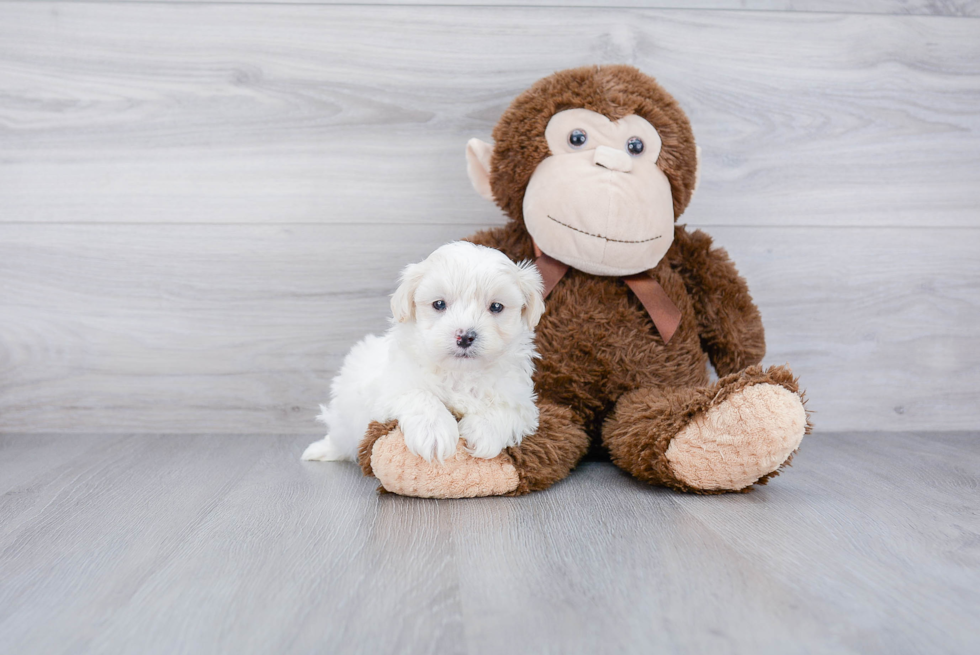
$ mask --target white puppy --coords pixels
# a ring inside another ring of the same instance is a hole
[[[465,440],[467,449],[474,457],[493,458],[506,447],[515,445],[538,428],[538,416],[532,382],[534,350],[532,333],[544,310],[541,278],[533,264],[516,265],[498,250],[458,241],[442,246],[420,263],[406,266],[391,301],[392,326],[383,337],[369,335],[353,347],[331,385],[332,397],[329,407],[321,406],[320,420],[328,425],[328,436],[305,449],[303,460],[357,459],[357,449],[370,422],[397,419],[409,450],[427,460],[442,460],[454,454],[460,437]]]

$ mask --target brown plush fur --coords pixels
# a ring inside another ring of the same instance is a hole
[[[369,477],[374,475],[371,464],[371,455],[376,441],[396,428],[398,424],[398,420],[395,420],[384,423],[373,421],[370,423],[367,431],[359,446],[358,453],[358,461],[364,475]]]
[[[633,450],[624,447],[621,439],[610,444],[602,425],[623,395],[634,393],[660,395],[673,409],[681,409],[688,401],[718,394],[718,388],[708,386],[708,361],[725,377],[718,385],[734,387],[755,380],[752,372],[732,373],[760,362],[765,350],[762,320],[748,293],[747,286],[723,251],[711,248],[711,238],[698,231],[690,233],[678,225],[673,247],[652,273],[683,314],[680,325],[669,346],[665,345],[643,306],[620,279],[591,275],[572,269],[548,297],[547,310],[537,328],[536,345],[541,355],[534,381],[542,405],[570,410],[575,427],[595,439],[602,438],[617,464],[642,479],[680,489],[684,487],[667,473],[653,474],[672,437],[699,410],[673,417],[666,432],[657,429],[658,437]],[[523,449],[560,448],[548,435],[548,425],[543,420],[539,433],[510,451],[523,481],[518,493],[543,488],[566,476],[569,469],[522,465]],[[513,221],[502,227],[477,233],[470,240],[499,249],[515,260],[533,257],[533,244],[522,224]],[[646,458],[631,465],[628,460],[646,449]],[[585,451],[565,456],[575,464]],[[691,406],[706,410],[711,403]],[[568,426],[563,425],[561,443]]]
[[[618,398],[630,390],[647,387],[678,389],[708,384],[708,359],[723,373],[728,373],[734,361],[750,365],[759,363],[764,353],[764,336],[761,320],[744,283],[723,251],[710,249],[711,239],[699,231],[690,234],[679,225],[671,251],[651,273],[681,311],[682,320],[669,346],[665,346],[645,309],[621,279],[590,275],[573,269],[569,271],[548,298],[547,309],[537,328],[536,344],[541,355],[534,381],[541,400],[570,407],[580,424],[597,429]],[[514,259],[527,257],[532,248],[530,237],[522,225],[514,221],[503,227],[478,233],[470,239],[480,244],[498,248]],[[680,264],[695,260],[712,264],[695,268],[696,277]],[[702,317],[712,317],[710,330],[702,324]]]
[[[519,447],[508,448],[506,452],[513,460],[520,479],[517,489],[508,495],[521,495],[533,491],[545,489],[556,481],[566,477],[587,451],[589,444],[589,438],[584,429],[576,422],[570,409],[539,401],[539,428],[536,434],[526,437]]]
[[[493,132],[494,150],[491,165],[491,189],[498,204],[514,221],[523,222],[524,191],[535,169],[550,153],[544,134],[549,120],[557,112],[574,108],[583,108],[603,114],[614,121],[633,113],[647,120],[657,129],[662,141],[662,149],[657,164],[669,178],[674,207],[675,219],[681,215],[689,203],[696,181],[696,149],[692,131],[686,115],[675,100],[651,78],[629,65],[583,67],[562,71],[538,81],[518,97],[504,113]]]
[[[722,403],[731,396],[748,387],[759,384],[771,384],[781,386],[793,393],[800,394],[798,381],[786,367],[771,367],[765,370],[758,366],[752,366],[739,373],[732,374],[707,387],[674,390],[638,389],[622,397],[603,427],[603,438],[615,463],[639,479],[679,490],[700,493],[724,493],[693,488],[679,480],[671,470],[665,454],[671,439],[697,416]],[[778,469],[756,482],[763,485],[778,473]],[[812,428],[808,419],[805,432],[809,434]]]
[[[579,434],[604,442],[616,464],[641,479],[685,491],[702,492],[682,484],[670,471],[664,455],[673,436],[697,415],[748,384],[775,383],[797,393],[799,388],[788,369],[777,368],[764,372],[757,367],[765,353],[764,329],[748,289],[724,250],[713,248],[710,236],[677,225],[673,246],[651,273],[682,313],[680,327],[666,347],[646,311],[622,280],[570,270],[547,299],[547,310],[537,329],[536,345],[541,355],[535,378],[543,418],[538,433],[510,451],[522,480],[516,494],[543,488],[564,477],[586,450]],[[522,208],[525,188],[534,170],[550,153],[543,133],[553,113],[572,108],[587,108],[615,120],[634,112],[654,125],[664,141],[658,164],[670,180],[676,220],[686,208],[694,188],[697,166],[693,134],[686,116],[673,98],[652,79],[628,65],[566,70],[539,81],[514,101],[493,131],[495,143],[490,175],[494,198],[511,219],[506,226],[477,233],[471,241],[499,249],[516,261],[534,258],[533,241],[524,226]],[[709,361],[723,379],[710,386],[707,367]],[[565,410],[569,419],[554,422],[557,410]],[[774,472],[760,479],[763,484]]]
[[[673,245],[651,274],[681,312],[680,326],[666,346],[646,310],[621,279],[570,270],[549,295],[545,313],[536,330],[536,345],[541,356],[534,379],[541,413],[539,431],[508,451],[521,480],[513,495],[543,489],[566,476],[588,450],[590,440],[603,442],[616,464],[640,479],[690,493],[717,493],[687,486],[671,470],[666,453],[673,438],[694,419],[746,387],[759,384],[775,384],[803,397],[789,369],[778,367],[763,371],[758,365],[766,352],[762,320],[741,278],[724,250],[713,248],[709,235],[676,225]],[[540,81],[516,99],[495,127],[490,179],[495,200],[511,219],[505,226],[476,233],[470,241],[501,250],[515,261],[535,258],[533,244],[523,222],[524,191],[535,168],[550,154],[544,133],[552,114],[569,108],[587,108],[615,120],[634,113],[646,119],[656,128],[664,143],[657,163],[670,180],[676,221],[693,194],[697,166],[693,134],[686,117],[673,98],[651,79],[628,65],[565,70]],[[722,379],[709,385],[709,361]],[[764,484],[775,472],[763,474],[756,483]]]

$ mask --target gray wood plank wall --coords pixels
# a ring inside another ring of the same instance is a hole
[[[911,14],[957,16],[980,16],[980,3],[976,0],[612,0],[606,3],[599,0],[536,0],[529,2],[514,0],[387,0],[380,2],[374,0],[167,0],[168,2],[213,3],[354,5],[367,5],[494,6],[589,7],[734,10],[844,13]],[[102,0],[112,2],[158,2],[161,0]],[[93,0],[65,0],[84,2]]]
[[[770,363],[790,363],[807,388],[819,430],[974,430],[980,418],[980,23],[977,2],[759,2],[648,3],[668,8],[413,6],[247,3],[0,2],[0,432],[318,432],[311,419],[344,352],[362,333],[384,329],[388,295],[399,268],[444,242],[503,221],[498,210],[475,196],[465,177],[462,149],[469,136],[486,138],[508,101],[534,80],[557,69],[592,63],[631,63],[658,77],[688,111],[704,153],[702,184],[683,221],[707,231],[730,252],[749,282],[766,320]]]

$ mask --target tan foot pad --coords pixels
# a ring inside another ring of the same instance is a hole
[[[759,384],[737,392],[693,421],[674,437],[665,453],[672,470],[683,483],[695,488],[715,491],[744,489],[779,468],[798,447],[806,430],[806,413],[799,395],[777,385]]]
[[[464,440],[460,440],[455,455],[441,463],[435,462],[430,463],[410,452],[405,445],[401,430],[396,429],[376,441],[372,448],[371,468],[385,490],[400,495],[428,498],[462,498],[501,495],[516,489],[520,480],[510,457],[503,453],[492,459],[475,458],[466,452]]]

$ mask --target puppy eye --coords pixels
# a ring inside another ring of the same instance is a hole
[[[490,312],[495,313],[499,313],[504,310],[504,306],[498,302],[493,302],[489,308]]]
[[[444,300],[437,300],[432,303],[432,307],[437,311],[442,311],[446,309],[446,304]]]
[[[580,148],[587,142],[587,135],[585,131],[580,129],[573,129],[568,136],[568,143],[574,148]]]
[[[636,137],[631,137],[627,142],[627,149],[630,154],[634,156],[640,155],[644,149],[644,143],[640,138]]]

